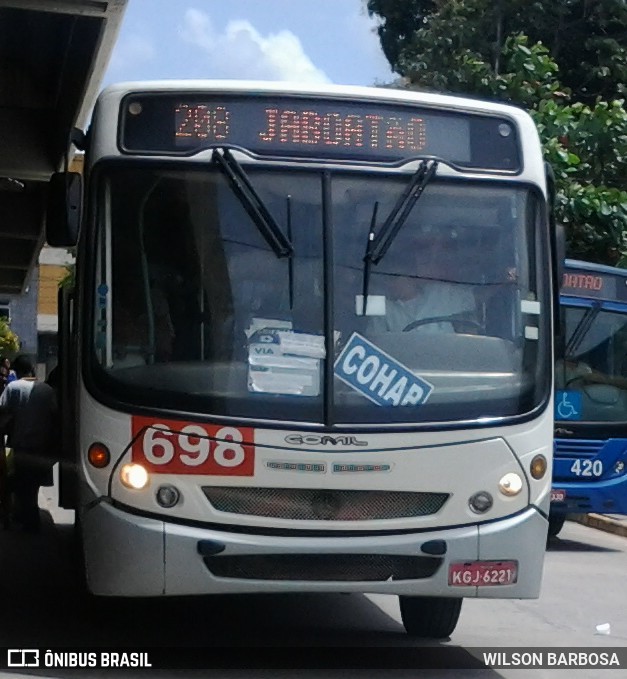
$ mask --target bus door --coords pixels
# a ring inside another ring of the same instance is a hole
[[[73,331],[74,323],[75,291],[73,287],[62,286],[59,290],[58,297],[58,375],[56,382],[57,397],[60,416],[59,421],[61,429],[60,436],[61,441],[59,467],[59,506],[68,509],[76,508],[76,488],[77,454],[78,448],[76,444],[76,409],[75,405],[76,385],[76,362],[71,359],[76,351],[76,344]]]

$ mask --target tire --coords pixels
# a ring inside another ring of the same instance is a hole
[[[401,616],[406,631],[409,635],[426,638],[442,639],[447,638],[452,634],[458,622],[462,604],[462,598],[422,597],[399,596]]]
[[[556,537],[559,533],[563,527],[566,518],[566,514],[556,514],[550,513],[549,518],[548,537]]]

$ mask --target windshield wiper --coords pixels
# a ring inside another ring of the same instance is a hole
[[[370,256],[375,233],[376,221],[379,204],[377,200],[374,204],[371,220],[368,233],[364,263],[362,289],[362,302],[361,315],[364,316],[366,315],[371,265],[372,261]]]
[[[215,148],[212,155],[212,162],[216,163],[227,179],[233,191],[267,243],[278,257],[291,257],[293,253],[293,247],[290,241],[283,233],[247,177],[242,167],[227,148],[220,149]]]
[[[288,276],[289,298],[289,306],[290,310],[294,310],[294,258],[290,257],[288,264]],[[287,215],[287,239],[291,244],[292,238],[292,220],[291,197],[289,194],[286,199]]]
[[[382,226],[375,238],[376,221],[379,202],[375,202],[370,224],[364,261],[362,292],[362,304],[361,315],[366,316],[371,265],[376,264],[383,258],[422,193],[435,174],[439,162],[434,160],[429,161],[425,159],[421,163]]]
[[[438,161],[425,159],[421,163],[385,221],[376,237],[370,242],[365,258],[366,263],[377,264],[385,255],[414,206],[428,184],[435,175],[438,165]]]
[[[564,352],[564,358],[567,360],[574,358],[574,354],[580,346],[591,327],[596,317],[601,310],[601,306],[600,302],[595,302],[592,306],[585,311],[570,337],[567,341]]]

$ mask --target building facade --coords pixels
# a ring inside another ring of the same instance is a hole
[[[0,315],[9,320],[11,330],[17,334],[21,342],[20,351],[33,357],[37,356],[38,346],[37,317],[39,271],[37,267],[32,270],[27,284],[22,294],[16,295],[0,295]]]
[[[0,315],[9,318],[11,330],[17,334],[20,340],[20,353],[28,354],[32,359],[36,360],[38,377],[43,378],[57,364],[58,300],[59,284],[69,273],[74,264],[74,258],[71,252],[63,248],[54,248],[44,245],[40,252],[37,264],[32,270],[27,284],[21,294],[0,296]],[[83,165],[83,155],[76,155],[70,165],[70,171],[82,173]]]
[[[61,281],[67,277],[74,262],[74,257],[68,250],[44,246],[41,251],[37,271],[37,296],[36,319],[37,347],[36,353],[38,368],[38,373],[47,373],[57,363],[58,303],[58,292]]]

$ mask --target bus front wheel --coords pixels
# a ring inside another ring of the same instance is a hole
[[[408,634],[419,637],[441,639],[449,637],[456,627],[460,614],[462,603],[462,598],[422,597],[399,596],[401,618]]]

